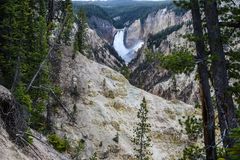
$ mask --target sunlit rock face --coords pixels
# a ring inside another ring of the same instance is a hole
[[[180,28],[170,33],[163,39],[161,41],[159,45],[155,45],[150,48],[155,52],[160,52],[163,54],[170,54],[175,49],[181,47],[189,48],[190,49],[194,49],[194,44],[187,41],[182,35],[192,32],[191,24],[187,22],[191,19],[191,13],[187,12],[182,15],[176,14],[174,11],[166,9],[161,9],[156,12],[151,13],[147,16],[145,20],[141,21],[138,19],[124,29],[120,30],[115,30],[113,38],[114,37],[112,45],[116,52],[124,61],[123,63],[128,64],[132,71],[130,78],[131,85],[132,84],[139,87],[149,92],[162,97],[166,98],[170,100],[176,98],[190,104],[195,104],[198,100],[198,86],[194,78],[194,72],[190,75],[176,75],[177,86],[175,88],[173,85],[173,77],[170,72],[160,68],[157,64],[146,62],[146,58],[143,50],[147,47],[149,35],[153,35],[162,31],[166,29],[177,25],[181,25]],[[100,58],[105,60],[102,63],[114,68],[113,66],[117,64],[112,61],[113,60],[108,61],[109,58]],[[106,55],[100,52],[96,52],[96,55]],[[173,90],[177,90],[177,92],[173,92]],[[99,41],[101,40],[97,40],[96,43]]]
[[[130,82],[134,85],[139,87],[149,92],[160,96],[170,100],[176,98],[183,101],[187,103],[194,104],[199,101],[198,89],[198,85],[195,79],[195,72],[188,75],[180,74],[182,75],[175,75],[176,83],[176,87],[174,84],[173,75],[169,71],[165,70],[157,65],[162,62],[156,63],[146,62],[146,57],[144,53],[140,52],[133,61],[129,65],[133,72],[130,77]],[[165,38],[161,40],[160,44],[151,48],[154,52],[159,52],[166,55],[171,53],[174,49],[182,47],[190,49],[194,52],[194,44],[187,41],[187,39],[182,36],[188,33],[192,33],[192,28],[190,23],[187,22],[191,19],[191,13],[187,12],[181,16],[176,15],[174,12],[164,9],[159,11],[155,14],[149,14],[143,25],[144,29],[144,33],[134,35],[129,32],[127,36],[134,37],[143,37],[150,34],[155,34],[167,28],[177,25],[182,24],[178,30],[172,32],[165,36]],[[131,26],[136,26],[135,24]]]
[[[134,60],[134,63],[131,64],[131,68],[133,68],[133,71],[130,77],[131,84],[135,85],[149,92],[160,96],[170,100],[176,98],[180,100],[190,104],[194,104],[198,102],[199,98],[199,91],[197,82],[195,79],[195,72],[191,73],[188,75],[183,74],[175,75],[176,82],[174,82],[174,78],[172,74],[168,71],[158,66],[162,62],[155,63],[147,62],[144,53],[138,56],[139,58]],[[155,49],[156,52],[160,52],[162,54],[171,54],[172,51],[178,47],[182,47],[187,48],[194,52],[194,44],[189,42],[185,38],[181,37],[186,33],[191,33],[192,31],[191,26],[184,24],[179,30],[175,31],[167,36]]]
[[[90,60],[79,53],[73,61],[71,58],[72,51],[68,48],[64,48],[60,75],[60,85],[63,90],[62,98],[69,112],[74,113],[75,120],[76,124],[70,125],[69,120],[64,112],[59,111],[55,119],[55,127],[59,135],[66,135],[69,140],[75,145],[82,138],[85,142],[85,146],[81,155],[81,159],[88,159],[96,152],[100,159],[113,160],[130,160],[134,159],[134,147],[131,141],[133,134],[133,129],[136,125],[137,120],[137,111],[143,98],[146,98],[149,111],[149,120],[153,129],[150,134],[152,138],[152,146],[150,149],[153,153],[152,158],[155,160],[166,160],[178,157],[186,144],[188,140],[186,135],[181,132],[182,128],[177,120],[184,116],[192,114],[193,107],[177,100],[171,102],[130,85],[127,79],[119,73],[105,66]],[[75,78],[76,89],[79,94],[77,97],[72,95],[73,77]],[[119,134],[119,142],[113,140]],[[74,105],[77,105],[74,111]]]
[[[131,47],[137,42],[142,39],[143,35],[143,27],[141,26],[141,22],[138,18],[138,20],[136,20],[127,28],[126,33],[126,43],[125,43],[127,47]]]
[[[142,22],[139,20],[135,20],[135,22],[130,25],[127,29],[126,40],[126,44],[129,48],[139,40],[142,39],[146,40],[151,33],[153,35],[171,26],[177,25],[187,21],[189,20],[191,16],[190,12],[187,12],[183,15],[177,15],[174,11],[166,9],[161,9],[156,12],[150,13],[144,21]]]

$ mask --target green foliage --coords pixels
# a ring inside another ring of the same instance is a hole
[[[203,149],[196,145],[191,145],[187,147],[183,150],[183,157],[178,160],[196,160],[198,159],[205,160],[205,158],[204,154]]]
[[[125,78],[128,79],[130,78],[131,71],[129,67],[125,65],[121,68],[120,72],[123,76],[124,75]]]
[[[182,73],[186,73],[186,74],[190,73],[194,70],[195,64],[195,60],[191,52],[186,49],[181,48],[181,49],[173,51],[172,54],[168,55],[164,55],[159,53],[152,53],[151,51],[147,50],[146,51],[147,60],[150,61],[158,61],[160,66],[166,69],[171,71],[176,74]]]
[[[32,144],[33,143],[33,139],[31,130],[28,128],[25,132],[25,137],[28,143]]]
[[[151,139],[149,135],[149,134],[151,130],[151,126],[149,122],[148,121],[148,114],[147,103],[145,98],[144,97],[140,106],[140,109],[138,110],[137,117],[139,121],[137,124],[136,128],[134,130],[134,136],[132,140],[135,146],[134,150],[136,151],[136,155],[135,155],[137,159],[146,160],[150,159],[151,153],[149,150],[149,148],[151,145]]]
[[[179,120],[180,125],[183,126],[188,136],[189,140],[195,140],[195,141],[200,137],[202,137],[203,132],[202,127],[203,123],[202,125],[202,119],[200,118],[196,118],[196,116],[188,116],[186,117],[188,118],[184,117],[183,116],[184,120],[185,121]]]
[[[77,22],[78,26],[78,31],[75,36],[74,49],[76,51],[80,51],[78,52],[83,53],[83,49],[84,50],[86,46],[85,42],[86,38],[86,31],[87,23],[86,25],[87,21],[86,23],[87,20],[86,15],[83,9],[81,9],[78,14],[78,18]]]
[[[195,115],[191,116],[183,117],[183,120],[179,120],[179,124],[183,127],[191,143],[184,148],[182,157],[178,160],[194,160],[199,159],[204,160],[206,159],[205,156],[204,148],[199,146],[202,144],[198,142],[198,140],[199,139],[203,137],[203,123],[201,118],[197,118]],[[199,106],[199,104],[196,104],[196,110]],[[197,142],[199,143],[197,145],[196,142]]]
[[[231,137],[235,140],[235,143],[233,147],[229,149],[227,149],[227,152],[230,156],[231,160],[238,160],[240,155],[240,128],[235,128],[237,129],[233,129],[231,133]]]
[[[62,95],[62,91],[63,92],[61,87],[60,86],[56,86],[53,88],[53,92],[54,92],[56,96],[60,97]]]
[[[29,94],[27,94],[26,88],[23,83],[20,83],[17,87],[14,94],[16,97],[17,101],[23,105],[25,105],[30,113],[32,110],[32,100]]]
[[[26,88],[39,66],[43,59],[46,55],[48,50],[48,43],[47,45],[48,38],[47,31],[46,12],[47,14],[45,1],[43,0],[36,2],[28,0],[23,0],[19,1],[15,0],[10,0],[6,1],[3,1],[1,7],[0,12],[1,16],[0,21],[0,28],[1,32],[0,39],[0,67],[3,73],[3,85],[7,87],[12,89],[14,95],[20,104],[25,105],[29,113],[29,124],[35,127],[40,127],[39,123],[43,122],[42,116],[48,96],[48,92],[38,89],[34,89],[27,91]],[[41,75],[37,77],[34,86],[45,85],[49,85],[50,82],[49,77],[49,69],[47,64],[46,67],[41,71]]]
[[[90,160],[97,160],[97,153],[95,151],[93,155],[92,156],[91,158],[90,156]]]
[[[79,159],[79,157],[81,153],[85,148],[85,140],[82,139],[78,141],[78,145],[75,147],[74,152],[73,158],[75,159]]]
[[[66,0],[65,3],[65,8],[66,20],[67,20],[66,24],[64,28],[63,35],[63,39],[64,43],[70,45],[70,43],[69,43],[71,39],[70,40],[71,35],[70,34],[72,30],[73,26],[74,18],[73,14],[73,10],[71,0]]]
[[[64,152],[68,150],[69,150],[70,146],[70,145],[66,137],[62,138],[60,137],[56,134],[51,134],[49,135],[48,136],[48,142],[52,144],[55,149],[60,152]]]
[[[46,126],[45,115],[46,107],[49,101],[49,90],[44,88],[53,88],[50,73],[50,63],[47,61],[32,85],[31,89],[27,91],[26,89],[38,69],[39,65],[44,59],[48,53],[49,47],[48,40],[49,42],[49,36],[54,27],[54,23],[50,22],[47,22],[47,15],[50,11],[47,8],[47,0],[41,0],[37,1],[29,0],[5,0],[1,1],[0,12],[0,64],[1,72],[3,75],[1,84],[12,90],[14,95],[19,103],[27,107],[29,118],[29,125],[33,128],[39,131],[43,131]],[[69,39],[69,33],[72,28],[73,19],[72,15],[71,0],[66,0],[63,7],[63,15],[67,17],[67,24],[64,28],[63,33],[63,39],[66,43]],[[55,88],[57,95],[60,95],[60,89]]]
[[[222,147],[218,147],[216,148],[217,152],[217,156],[218,160],[225,160],[224,156],[225,158],[226,156],[226,150]]]
[[[112,22],[112,19],[111,18],[105,10],[99,6],[97,5],[90,4],[86,5],[82,5],[80,9],[81,10],[82,10],[86,13],[86,17],[91,18],[89,17],[95,16],[108,21],[111,22]],[[79,8],[77,8],[77,11],[79,11]]]
[[[184,49],[180,49],[182,50],[172,52],[172,55],[163,56],[161,60],[161,65],[165,68],[172,71],[172,72],[177,73],[189,73],[193,71],[195,66],[195,63],[194,58],[190,52]]]
[[[158,47],[161,43],[163,40],[167,38],[167,36],[176,31],[180,29],[183,25],[183,23],[181,24],[175,25],[167,28],[163,30],[156,34],[152,35],[149,36],[147,44],[148,46],[148,48],[152,48],[153,46]]]

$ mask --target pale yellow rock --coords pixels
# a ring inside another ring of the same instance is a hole
[[[88,88],[85,84],[91,80],[91,85],[90,90],[99,93],[95,96],[89,96],[87,89],[83,89],[87,92],[82,94],[76,102],[79,112],[77,112],[76,119],[77,124],[66,131],[61,131],[64,129],[58,128],[58,133],[62,135],[66,134],[70,141],[75,141],[78,139],[85,139],[86,143],[86,146],[82,154],[82,157],[88,158],[95,152],[104,159],[109,160],[119,160],[134,159],[134,154],[133,145],[131,141],[133,134],[133,130],[136,125],[137,120],[137,111],[144,96],[146,98],[149,110],[149,122],[151,123],[153,140],[151,151],[153,152],[152,158],[155,160],[168,160],[169,157],[173,157],[181,153],[187,141],[187,136],[183,133],[181,133],[182,128],[179,124],[178,119],[181,119],[185,115],[193,113],[193,107],[184,103],[179,101],[176,103],[171,102],[159,97],[146,92],[131,85],[129,83],[121,74],[105,66],[99,64],[88,59],[81,54],[77,55],[75,60],[71,62],[69,58],[72,52],[70,48],[64,48],[63,52],[64,52],[60,74],[61,86],[63,88],[69,88],[71,84],[70,78],[73,73],[79,78],[81,86],[78,87]],[[67,92],[63,92],[67,94],[62,97],[67,106],[72,106],[73,101],[68,99],[71,98]],[[61,118],[56,119],[56,123],[67,123],[67,117],[63,113]],[[118,132],[119,136],[119,143],[116,143],[113,139]],[[94,103],[90,104],[83,103],[85,98],[90,100]],[[111,90],[114,96],[106,96],[105,94]],[[109,149],[109,146],[117,147],[114,149]],[[156,134],[161,137],[154,139],[154,137],[158,137]],[[80,128],[77,126],[84,126]],[[101,147],[99,145],[101,141]]]

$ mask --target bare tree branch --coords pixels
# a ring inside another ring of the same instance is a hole
[[[42,86],[36,87],[38,86],[32,86],[32,88],[40,89],[44,89],[45,90],[50,91],[53,96],[53,97],[58,103],[70,119],[75,123],[74,121],[74,117],[70,114],[68,110],[59,98],[52,89],[47,87]]]
[[[44,59],[39,66],[38,70],[37,71],[33,77],[27,88],[27,91],[29,91],[32,86],[32,85],[42,69],[45,64],[52,53],[59,42],[60,38],[61,40],[61,35],[67,22],[67,17],[65,17],[64,21],[57,36],[57,37],[54,42],[52,47],[49,49],[48,53],[45,57]]]

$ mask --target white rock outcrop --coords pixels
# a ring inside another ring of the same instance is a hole
[[[165,9],[161,9],[156,12],[157,13],[154,12],[150,13],[145,20],[141,23],[139,19],[134,21],[127,29],[126,40],[126,44],[129,48],[130,47],[135,44],[138,40],[146,40],[151,33],[153,35],[169,27],[181,24],[182,23],[189,21],[191,19],[191,15],[190,11],[186,12],[185,14],[180,16],[178,15],[173,11],[166,8]]]
[[[105,66],[88,59],[84,56],[80,54],[76,55],[75,61],[72,57],[73,52],[71,48],[63,46],[60,73],[60,85],[63,90],[62,99],[67,110],[75,119],[75,123],[71,122],[68,116],[61,108],[57,108],[54,118],[54,129],[59,136],[66,137],[70,142],[72,148],[76,147],[81,139],[85,142],[83,149],[79,154],[79,160],[88,160],[96,151],[98,159],[113,160],[134,160],[134,147],[131,141],[133,134],[133,130],[136,125],[137,120],[137,111],[143,98],[146,98],[149,111],[149,121],[151,124],[152,149],[152,160],[169,160],[180,156],[183,149],[188,142],[186,134],[181,131],[183,128],[179,124],[178,120],[184,116],[193,114],[194,108],[191,106],[179,101],[168,101],[160,97],[156,96],[130,85],[123,75]],[[46,138],[33,131],[34,136],[41,140],[34,139],[33,143],[36,153],[30,148],[20,149],[10,141],[8,136],[1,122],[0,129],[0,155],[2,160],[31,160],[36,159],[53,160],[69,160],[74,158],[67,153],[61,154],[54,150],[47,142]],[[113,140],[118,134],[118,142]],[[73,91],[79,93],[73,95]]]
[[[85,147],[81,155],[82,159],[88,159],[95,151],[100,159],[115,160],[126,160],[134,159],[133,144],[130,142],[133,134],[133,129],[136,125],[137,119],[137,111],[144,96],[147,101],[149,109],[149,118],[152,128],[151,136],[152,138],[152,146],[151,150],[153,153],[152,159],[157,160],[167,160],[179,156],[188,140],[185,134],[181,132],[182,128],[177,121],[183,116],[193,114],[193,107],[177,100],[172,102],[146,92],[133,86],[119,73],[107,67],[90,60],[80,54],[76,56],[75,60],[71,59],[71,48],[64,48],[60,74],[61,88],[63,88],[63,98],[69,111],[73,113],[76,120],[76,125],[70,125],[67,116],[59,111],[59,115],[55,118],[57,134],[66,135],[73,144],[82,139],[86,142]],[[77,90],[80,96],[76,97],[71,95],[71,85],[72,77],[77,77]],[[119,136],[119,142],[117,143],[112,139],[118,134]],[[73,109],[75,104],[76,110]]]

